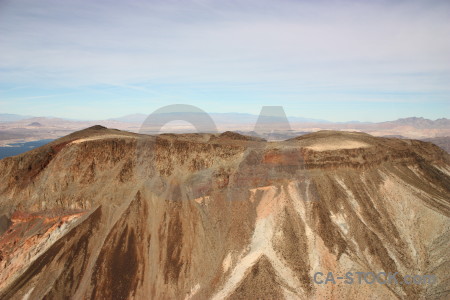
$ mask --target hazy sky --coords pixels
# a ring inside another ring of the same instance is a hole
[[[262,105],[283,105],[288,115],[342,121],[354,120],[380,121],[412,116],[431,118],[450,117],[450,1],[270,1],[266,0],[244,1],[98,1],[0,0],[0,113],[10,113],[66,117],[80,119],[104,119],[134,113],[150,113],[161,106],[178,103],[195,105],[208,112],[241,112],[258,114]]]

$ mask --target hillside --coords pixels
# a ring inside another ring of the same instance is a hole
[[[432,138],[424,139],[424,141],[433,143],[440,147],[449,153],[450,153],[450,136],[446,136],[448,137],[436,137]]]
[[[356,121],[334,123],[323,120],[295,117],[288,117],[289,126],[280,121],[280,116],[264,116],[260,117],[256,115],[240,113],[213,113],[208,114],[213,120],[218,131],[233,131],[248,135],[258,136],[267,140],[286,140],[307,133],[316,132],[321,130],[356,131],[365,132],[375,136],[401,137],[421,139],[450,136],[450,120],[445,118],[433,120],[415,117],[400,119],[394,121],[375,123],[360,122]],[[143,114],[134,114],[123,117],[105,120],[78,121],[58,118],[36,117],[25,119],[20,119],[2,122],[0,117],[0,147],[20,142],[48,139],[56,139],[96,124],[132,132],[139,132],[144,122],[149,115]],[[195,128],[187,122],[181,120],[198,120],[199,113],[173,112],[175,113],[152,114],[150,119],[154,122],[162,118],[161,122],[167,118],[175,120],[179,120],[170,122],[162,128],[163,132],[180,133],[195,132]],[[157,134],[160,128],[155,128]],[[258,122],[259,126],[255,127]]]
[[[444,299],[449,296],[450,275],[448,250],[450,246],[450,158],[445,151],[430,143],[414,140],[374,137],[368,134],[353,132],[321,131],[280,142],[271,142],[230,132],[219,134],[168,134],[149,136],[96,126],[74,133],[21,155],[0,160],[0,234],[0,299],[65,299],[242,299],[371,298],[413,298]],[[399,272],[399,280],[409,274],[435,274],[438,282],[431,285],[348,285],[343,283],[322,285],[313,282],[315,272],[342,274],[349,272]]]

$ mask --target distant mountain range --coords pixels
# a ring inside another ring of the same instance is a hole
[[[351,124],[355,126],[362,125],[368,125],[375,124],[379,126],[391,127],[394,126],[410,126],[423,129],[430,128],[450,128],[450,119],[445,118],[441,118],[434,120],[427,119],[422,117],[415,117],[401,118],[393,121],[377,122],[363,122],[359,121],[337,122],[333,122],[326,120],[292,116],[288,116],[288,121],[292,123],[317,123],[340,124]],[[222,124],[253,124],[257,121],[259,116],[251,114],[230,112],[231,113],[207,113],[216,122]],[[59,118],[35,117],[35,116],[12,114],[0,114],[0,122],[14,122],[31,119],[30,121],[49,119],[65,121],[76,121],[71,119]],[[140,124],[144,122],[149,115],[145,114],[137,113],[115,118],[111,118],[106,120],[98,120],[101,121],[111,121],[127,123],[136,123]],[[96,120],[90,121],[79,121],[82,122],[91,122]],[[178,113],[170,113],[174,115]]]
[[[450,128],[450,120],[446,118],[441,118],[433,121],[433,120],[426,119],[421,117],[411,117],[407,118],[402,118],[395,121],[383,122],[379,124],[383,124],[391,125],[404,126],[412,126],[416,128]]]
[[[250,135],[255,135],[270,140],[280,140],[292,138],[310,132],[322,130],[354,131],[365,132],[375,136],[400,137],[415,139],[421,139],[450,136],[450,120],[446,118],[431,120],[420,117],[413,117],[378,123],[352,121],[348,122],[331,122],[323,120],[299,117],[288,117],[289,125],[284,124],[284,113],[269,111],[276,116],[268,114],[257,115],[242,113],[209,113],[218,132],[232,131]],[[38,117],[10,114],[0,114],[0,146],[13,143],[35,141],[45,139],[55,139],[81,129],[97,125],[133,132],[159,133],[163,132],[184,133],[199,131],[204,132],[212,132],[216,129],[210,127],[211,123],[207,118],[201,119],[199,114],[190,112],[188,117],[198,123],[195,130],[189,123],[176,121],[167,123],[167,120],[182,120],[185,116],[177,118],[180,113],[166,113],[152,116],[152,122],[144,128],[142,126],[148,115],[143,114],[134,114],[107,120],[99,120],[85,121],[48,117]],[[444,144],[439,139],[438,144]],[[161,129],[160,124],[165,124]],[[167,118],[168,114],[172,115]]]
[[[21,120],[33,118],[32,116],[19,115],[15,114],[0,114],[0,122],[10,122],[19,121]]]

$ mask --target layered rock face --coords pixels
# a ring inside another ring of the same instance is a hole
[[[27,153],[0,161],[0,217],[3,221],[0,233],[0,299],[305,299],[404,298],[445,299],[449,297],[450,275],[450,156],[433,144],[420,141],[380,138],[361,133],[323,131],[282,142],[268,142],[232,133],[147,136],[94,127],[70,135]],[[423,285],[337,283],[317,284],[313,279],[317,272],[342,276],[349,272],[398,272],[399,282],[405,275],[434,274],[436,283]]]

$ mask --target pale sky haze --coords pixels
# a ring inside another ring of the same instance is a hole
[[[433,119],[450,116],[450,1],[307,1],[263,0],[255,1],[114,1],[0,0],[0,113],[64,117],[78,119],[103,119],[136,113],[150,113],[161,106],[178,103],[195,105],[208,112],[238,112],[258,114],[262,105],[282,105],[288,115],[336,121],[382,121],[414,116]]]

